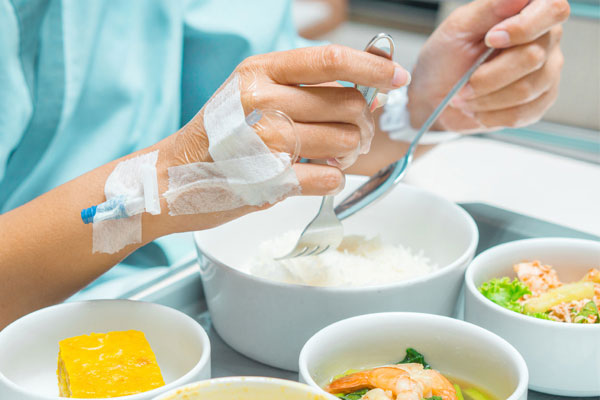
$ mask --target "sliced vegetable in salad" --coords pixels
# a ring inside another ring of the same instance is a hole
[[[509,310],[533,317],[561,322],[576,323],[587,323],[596,324],[600,323],[600,315],[597,308],[600,303],[600,272],[597,268],[589,270],[581,281],[570,283],[562,283],[559,279],[557,273],[551,266],[545,265],[538,261],[515,264],[513,268],[517,274],[517,278],[511,280],[507,277],[491,279],[480,286],[479,291],[486,297],[495,303]]]
[[[486,395],[480,390],[470,385],[462,387],[457,383],[450,380],[439,372],[433,369],[426,361],[424,355],[413,348],[407,348],[404,359],[395,364],[361,370],[351,369],[334,377],[325,390],[344,400],[400,400],[406,398],[419,398],[423,400],[493,400],[491,396]]]

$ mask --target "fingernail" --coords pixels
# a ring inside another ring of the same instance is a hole
[[[459,98],[462,100],[470,99],[475,97],[475,93],[473,87],[468,82],[459,92],[455,98]]]
[[[399,66],[395,67],[392,83],[393,87],[399,87],[404,86],[409,84],[411,80],[411,76],[410,73],[403,68]]]
[[[388,95],[383,93],[378,93],[375,98],[371,105],[370,110],[372,112],[379,108],[384,106],[387,103]]]
[[[475,118],[475,113],[469,109],[467,108],[461,108],[460,111],[465,115],[470,118]]]
[[[485,42],[488,47],[498,48],[502,48],[510,45],[510,37],[507,31],[499,30],[501,31],[496,31],[488,33],[485,38]]]
[[[468,102],[466,101],[461,97],[455,96],[451,101],[450,103],[452,107],[458,110],[459,110],[464,114],[470,117],[474,117],[474,114],[470,107]]]
[[[332,166],[338,168],[342,165],[340,163],[337,159],[333,158],[330,158],[326,160],[327,165]]]
[[[466,103],[464,99],[462,97],[456,96],[451,99],[450,104],[452,107],[460,109],[464,107]]]

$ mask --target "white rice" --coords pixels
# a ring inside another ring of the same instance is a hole
[[[273,259],[281,256],[293,248],[299,236],[299,232],[289,232],[284,235],[264,242],[260,245],[258,255],[247,263],[242,269],[246,272],[256,276],[280,282],[318,286],[369,286],[401,281],[428,274],[438,269],[422,252],[414,252],[410,249],[399,245],[384,244],[379,237],[369,239],[356,235],[346,236],[342,243],[336,251],[329,251],[317,256],[311,256],[279,261]]]

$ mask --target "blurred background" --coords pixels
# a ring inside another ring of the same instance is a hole
[[[600,124],[600,2],[596,0],[571,1],[571,16],[564,28],[562,44],[565,59],[559,99],[546,115],[542,122],[528,130],[503,132],[501,139],[520,142],[579,158],[597,162],[597,150]],[[396,60],[406,67],[412,68],[421,47],[431,32],[452,10],[461,5],[462,1],[402,0],[295,0],[295,16],[298,29],[303,36],[313,39],[321,39],[361,49],[372,35],[380,31],[386,31],[394,37],[397,45]]]
[[[438,146],[418,160],[407,179],[411,184],[423,187],[459,202],[484,202],[600,235],[600,0],[576,0],[570,1],[571,15],[565,26],[561,45],[565,58],[558,100],[541,121],[527,128],[507,129],[492,134],[474,135]],[[429,35],[444,18],[465,1],[399,0],[295,0],[294,11],[297,28],[302,35],[308,38],[343,44],[361,50],[370,38],[378,32],[385,31],[394,37],[396,45],[395,60],[411,70],[421,48]]]

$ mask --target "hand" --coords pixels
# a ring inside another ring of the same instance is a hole
[[[330,82],[342,80],[387,90],[405,85],[410,79],[409,73],[393,61],[368,53],[336,45],[319,47],[306,48],[251,57],[239,65],[234,72],[238,77],[241,100],[246,115],[255,109],[266,110],[273,109],[282,111],[294,121],[296,132],[300,140],[300,156],[304,158],[327,160],[330,165],[302,164],[293,165],[303,195],[323,195],[336,193],[343,188],[344,178],[341,169],[352,164],[360,153],[368,152],[374,132],[373,118],[362,95],[354,88],[341,87]],[[208,145],[204,127],[205,106],[171,141],[171,152],[167,159],[171,166],[201,161],[211,161],[207,151]],[[236,210],[211,216],[204,215],[200,218],[176,218],[176,223],[169,224],[172,230],[202,229],[222,223],[257,209],[259,207],[244,207]],[[271,149],[292,153],[291,149],[273,139],[277,126],[266,125],[258,134]]]
[[[477,132],[497,130],[503,127],[521,127],[538,121],[556,99],[563,61],[563,56],[559,46],[562,30],[561,24],[569,17],[569,5],[567,0],[533,0],[528,4],[528,0],[476,0],[455,10],[430,37],[420,54],[409,90],[409,106],[412,126],[418,128],[458,80],[484,51],[486,45],[501,50],[476,70],[467,84],[441,115],[434,129],[464,132]]]
[[[342,168],[351,164],[359,153],[363,154],[368,152],[374,131],[373,119],[361,94],[355,89],[329,84],[336,80],[343,80],[387,90],[402,86],[409,81],[409,73],[396,63],[378,56],[338,45],[305,48],[250,57],[239,65],[234,72],[239,77],[242,104],[246,114],[255,109],[273,109],[285,112],[294,122],[301,144],[300,156],[307,159],[340,160],[342,165],[333,164]],[[329,166],[299,164],[295,168],[302,186],[303,193],[311,195],[322,195],[338,190],[343,180],[340,169]],[[197,150],[196,160],[185,160],[185,162],[199,161],[206,154],[207,142],[204,138],[203,108],[184,129],[199,138],[194,145]],[[269,147],[269,131],[258,132]]]

